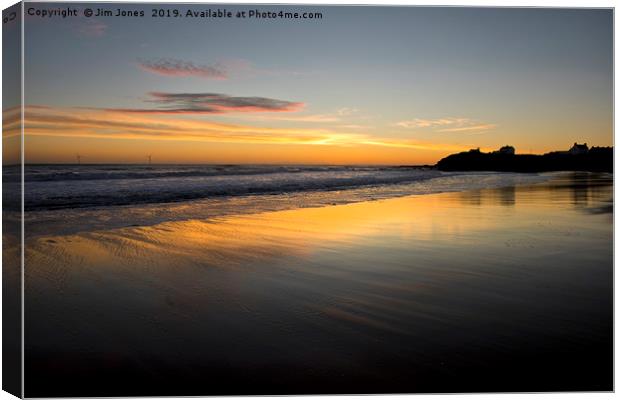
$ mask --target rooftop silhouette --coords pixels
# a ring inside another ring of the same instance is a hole
[[[478,149],[473,149],[468,151],[450,155],[440,160],[436,165],[438,169],[446,171],[489,171],[522,172],[571,171],[613,172],[613,147],[596,147],[588,148],[587,144],[580,144],[576,143],[567,151],[554,151],[542,155],[526,154],[516,154],[514,147],[510,146],[504,146],[498,150],[488,153],[482,152]]]

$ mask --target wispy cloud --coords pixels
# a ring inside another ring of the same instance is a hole
[[[3,138],[7,138],[20,135],[21,133],[22,120],[21,119],[21,107],[11,107],[3,110],[2,121],[2,134]]]
[[[160,140],[258,144],[336,146],[346,147],[357,146],[375,146],[437,151],[462,151],[472,146],[424,142],[410,139],[377,137],[369,134],[336,129],[280,128],[270,128],[247,125],[226,124],[192,118],[178,118],[170,116],[153,114],[129,113],[122,111],[99,109],[71,108],[56,108],[29,105],[25,111],[25,130],[28,135],[55,137],[82,137],[112,139],[147,140]],[[18,109],[4,110],[6,128],[12,128],[4,135],[18,134],[18,127],[13,125]]]
[[[137,66],[145,71],[159,75],[177,77],[197,77],[211,79],[228,79],[228,74],[224,66],[220,64],[209,65],[205,64],[195,64],[194,62],[170,58],[160,58],[152,60],[139,60]]]
[[[336,114],[342,117],[353,115],[359,112],[359,110],[354,108],[352,108],[345,107],[337,110]]]
[[[227,124],[195,119],[173,118],[150,114],[128,113],[124,111],[71,108],[49,108],[34,106],[28,106],[25,113],[25,128],[30,135],[69,137],[89,137],[119,139],[178,140],[185,141],[224,142],[236,143],[313,144],[341,143],[348,135],[321,129],[301,129],[269,128],[243,125]],[[5,115],[13,114],[13,110],[5,110]]]
[[[458,118],[446,117],[448,118],[430,119],[422,119],[418,118],[409,120],[401,121],[394,124],[395,126],[408,129],[429,129],[438,132],[453,132],[476,133],[481,133],[496,128],[496,124],[485,123],[467,118]]]
[[[176,93],[150,92],[147,102],[155,105],[154,108],[120,109],[113,109],[109,111],[136,113],[167,114],[218,114],[238,112],[244,113],[257,112],[286,112],[299,111],[304,107],[304,103],[260,97],[228,96],[230,95],[215,93]]]
[[[492,124],[478,124],[480,125],[475,125],[442,129],[438,132],[459,132],[478,133],[482,133],[482,132],[494,129],[498,125]]]
[[[442,126],[449,125],[462,124],[468,122],[469,120],[465,118],[451,118],[429,119],[424,119],[416,118],[416,119],[401,121],[396,123],[395,125],[400,127],[407,128],[425,128]]]

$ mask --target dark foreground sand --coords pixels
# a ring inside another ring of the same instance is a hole
[[[25,396],[176,395],[415,392],[612,390],[612,177],[570,173],[549,183],[529,186],[408,197],[361,203],[228,217],[205,221],[184,221],[63,236],[49,236],[30,241],[26,247]]]

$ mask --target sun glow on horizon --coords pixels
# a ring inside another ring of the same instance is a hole
[[[487,152],[499,146],[479,146],[486,138],[475,135],[466,135],[456,143],[422,140],[396,134],[388,136],[342,128],[337,125],[303,122],[304,127],[270,127],[278,124],[278,118],[267,126],[214,121],[212,117],[194,117],[107,109],[29,105],[25,109],[24,131],[28,145],[25,154],[25,163],[75,163],[75,154],[84,154],[86,163],[144,163],[143,153],[154,154],[157,163],[180,164],[211,163],[258,164],[321,164],[432,165],[447,155],[476,148]],[[404,129],[438,127],[441,131],[468,132],[481,126],[477,120],[455,119],[405,121],[399,124]],[[7,139],[19,137],[21,130],[19,107],[3,110],[3,137]],[[519,153],[540,154],[550,151],[565,149],[566,145],[549,145],[535,151],[531,147]],[[5,164],[17,162],[10,154],[5,152]],[[497,128],[487,124],[481,127],[485,130]],[[264,114],[260,119],[269,120]]]
[[[192,119],[166,115],[155,115],[104,109],[80,108],[60,108],[36,105],[30,105],[25,108],[24,130],[27,140],[26,163],[56,163],[73,162],[75,153],[88,154],[88,162],[96,163],[115,162],[142,162],[142,152],[156,153],[159,163],[263,163],[356,164],[429,164],[450,153],[469,149],[473,145],[457,145],[446,143],[435,143],[405,138],[376,137],[370,134],[324,127],[314,128],[276,128],[215,122],[204,118]],[[4,138],[16,137],[21,133],[20,108],[13,108],[4,111]]]

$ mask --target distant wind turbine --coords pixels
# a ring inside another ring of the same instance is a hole
[[[148,160],[148,164],[150,165],[152,160],[152,155],[147,155]]]
[[[76,155],[78,165],[82,164],[81,163],[82,156],[78,153]]]

